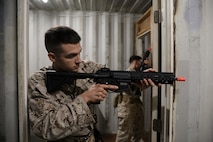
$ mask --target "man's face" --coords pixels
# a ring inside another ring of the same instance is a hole
[[[141,66],[141,60],[136,60],[135,66],[135,70],[139,70]]]
[[[79,64],[80,64],[82,60],[81,61],[80,54],[82,49],[80,45],[80,43],[76,43],[78,44],[62,44],[61,46],[62,52],[58,53],[59,54],[54,54],[54,59],[51,59],[51,60],[53,63],[53,67],[58,71],[73,72],[77,72],[79,68]],[[49,52],[48,56],[50,54]]]

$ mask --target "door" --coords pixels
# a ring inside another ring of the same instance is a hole
[[[150,9],[145,13],[143,15],[138,21],[136,25],[136,54],[143,56],[143,53],[148,49],[146,48],[151,47],[151,55],[149,59],[151,67],[160,72],[174,72],[174,61],[173,34],[172,36],[173,30],[173,25],[171,21],[173,21],[172,10],[172,2],[168,2],[165,0],[159,0],[155,1],[152,1],[152,5]],[[145,89],[143,97],[145,112],[145,125],[144,129],[148,132],[149,136],[145,141],[150,142],[163,142],[172,141],[173,137],[172,133],[174,125],[173,121],[174,109],[174,96],[173,92],[174,88],[170,85],[163,85],[160,87],[153,87],[152,89],[146,90]]]

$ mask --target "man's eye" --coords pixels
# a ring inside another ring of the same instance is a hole
[[[71,54],[66,57],[68,58],[73,58],[77,56],[77,54]]]

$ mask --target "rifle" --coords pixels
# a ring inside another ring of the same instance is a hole
[[[143,62],[149,57],[151,49],[152,48],[148,48],[145,53],[142,59],[140,70],[141,71],[145,70],[146,68],[146,64]]]
[[[107,84],[116,85],[120,88],[114,91],[115,92],[122,92],[128,89],[128,86],[132,83],[139,83],[140,81],[141,80],[146,79],[150,79],[156,84],[160,83],[161,84],[173,84],[175,80],[176,81],[185,81],[185,78],[177,77],[175,77],[174,73],[164,72],[153,72],[133,71],[113,71],[108,68],[102,68],[95,73],[89,73],[63,72],[58,72],[51,70],[47,71],[46,74],[46,83],[47,91],[49,92],[53,92],[59,90],[60,90],[61,86],[66,83],[73,83],[74,80],[79,79],[83,79],[90,78],[94,80],[94,82],[101,84]]]

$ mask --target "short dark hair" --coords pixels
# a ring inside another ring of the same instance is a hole
[[[129,63],[131,63],[136,60],[137,61],[142,60],[142,57],[141,57],[137,55],[132,55],[129,60]]]
[[[79,43],[81,39],[77,32],[70,28],[65,26],[56,26],[58,27],[53,27],[48,30],[45,34],[45,45],[47,52],[54,52],[52,53],[60,52],[61,50],[60,48],[61,44],[75,44]]]

